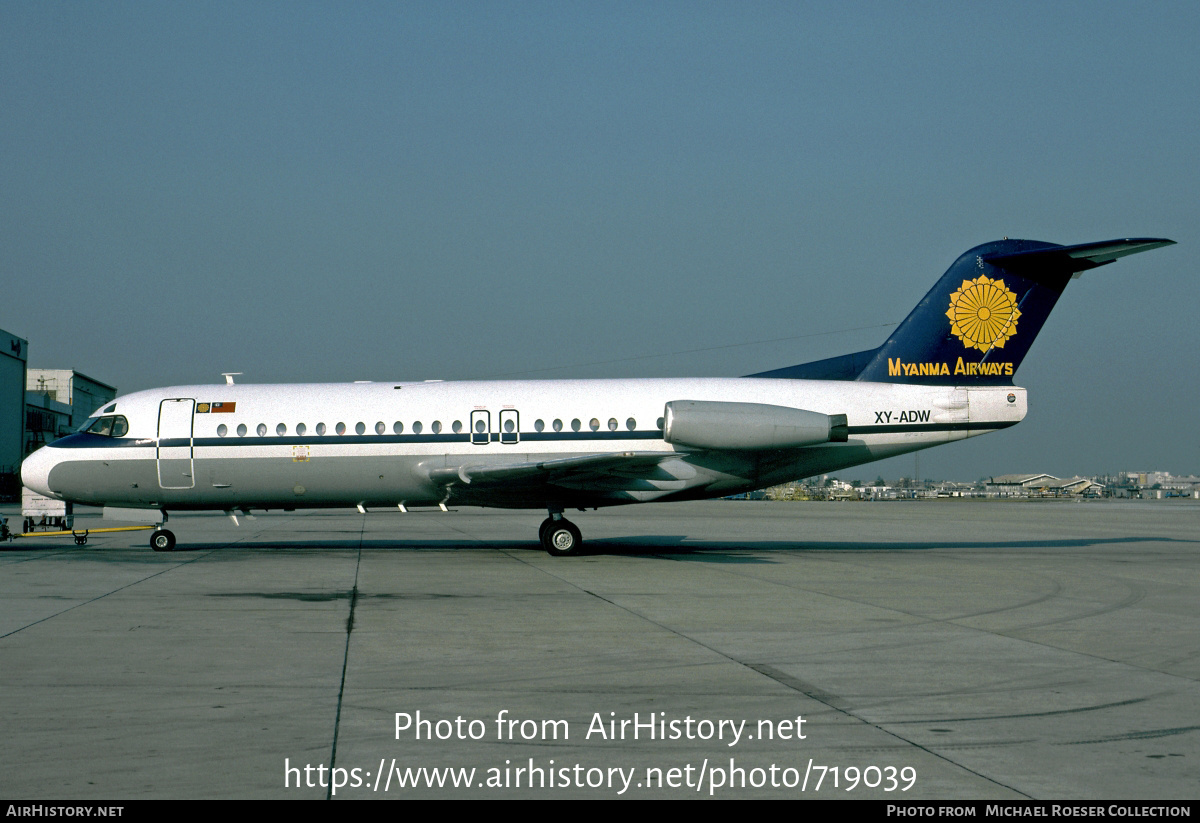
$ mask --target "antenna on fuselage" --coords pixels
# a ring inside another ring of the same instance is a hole
[[[233,372],[231,373],[221,373],[225,378],[227,385],[234,385],[234,377],[244,374],[240,372]]]

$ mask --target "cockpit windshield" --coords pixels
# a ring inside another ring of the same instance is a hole
[[[78,431],[109,437],[121,437],[128,433],[128,423],[123,415],[89,418]]]

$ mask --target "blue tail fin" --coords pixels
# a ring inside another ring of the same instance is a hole
[[[1006,239],[978,246],[961,255],[882,346],[877,349],[754,375],[764,377],[855,380],[881,382],[961,385],[1012,384],[1012,378],[1070,279],[1079,272],[1112,262],[1119,257],[1172,244],[1171,240],[1143,238],[1064,246],[1036,241]]]

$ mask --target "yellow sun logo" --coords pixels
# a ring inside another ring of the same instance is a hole
[[[960,339],[966,348],[976,348],[985,352],[993,347],[1002,348],[1007,340],[1016,333],[1016,322],[1020,315],[1015,294],[1000,280],[982,275],[973,280],[964,280],[961,287],[950,296],[950,305],[946,314],[951,322],[951,332]]]

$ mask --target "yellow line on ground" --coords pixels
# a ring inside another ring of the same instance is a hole
[[[79,535],[85,536],[90,534],[155,529],[156,527],[151,525],[146,526],[126,527],[114,527],[94,529],[85,529],[74,531],[32,532],[15,534],[18,537],[68,536]]]

